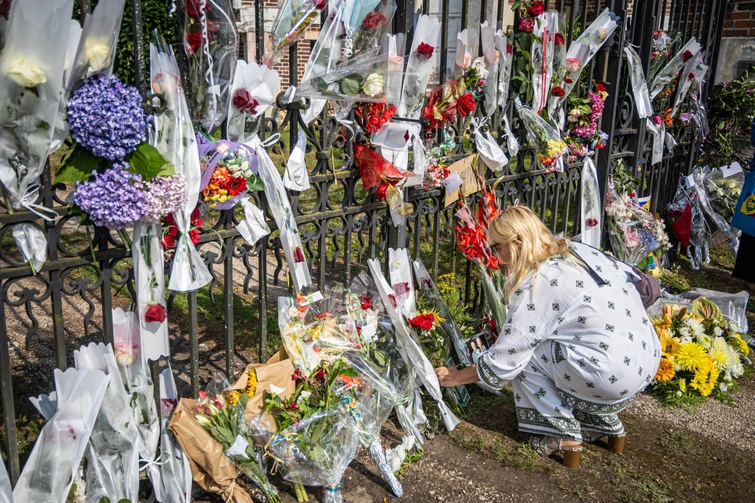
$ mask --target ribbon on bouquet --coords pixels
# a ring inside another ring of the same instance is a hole
[[[481,119],[473,118],[471,124],[474,129],[475,144],[478,152],[486,165],[491,169],[497,172],[501,171],[504,166],[508,164],[508,159],[506,155],[492,136],[489,131],[482,133],[482,129],[489,121],[487,116]]]
[[[159,456],[153,460],[141,459],[139,461],[139,471],[141,472],[145,471],[151,467],[160,467],[169,462],[173,457],[171,453],[166,451],[163,451],[160,456]]]

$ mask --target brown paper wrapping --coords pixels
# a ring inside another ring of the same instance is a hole
[[[445,208],[459,200],[462,196],[466,197],[482,189],[475,167],[479,162],[479,155],[470,155],[448,166],[449,172],[458,172],[462,181],[462,185],[458,188],[445,194]]]
[[[285,353],[280,352],[264,364],[249,364],[239,379],[233,386],[233,388],[241,391],[245,390],[248,379],[248,371],[254,369],[257,375],[257,386],[255,395],[249,399],[246,407],[245,420],[248,421],[255,417],[259,416],[262,412],[265,391],[269,391],[271,384],[286,390],[279,395],[283,399],[287,399],[295,390],[296,386],[294,381],[291,377],[294,371],[294,367],[292,362]],[[274,425],[274,421],[267,421],[270,425]]]
[[[237,483],[238,472],[234,464],[225,454],[221,445],[198,423],[190,412],[196,404],[195,400],[185,398],[180,400],[169,425],[170,430],[174,433],[183,451],[189,459],[194,482],[207,491],[221,495],[225,500],[237,503],[253,503],[252,497]]]

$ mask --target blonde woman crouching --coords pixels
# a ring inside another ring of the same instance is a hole
[[[436,372],[443,386],[453,386],[481,381],[498,390],[512,381],[519,430],[534,435],[530,442],[537,451],[546,456],[564,450],[564,465],[578,467],[583,441],[592,442],[606,436],[613,452],[623,451],[625,430],[616,413],[627,407],[655,376],[661,355],[659,341],[632,281],[637,279],[630,267],[589,246],[556,238],[529,208],[514,205],[502,212],[489,226],[488,237],[491,248],[505,266],[508,318],[495,344],[478,358],[475,365],[464,369],[438,368]]]

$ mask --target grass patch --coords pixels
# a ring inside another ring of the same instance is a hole
[[[689,453],[694,444],[693,440],[683,432],[670,429],[662,432],[657,442],[662,447],[665,452],[684,453]]]
[[[526,443],[519,443],[501,434],[497,435],[483,431],[466,423],[462,423],[450,436],[455,443],[467,450],[480,453],[486,456],[497,460],[507,467],[537,472],[548,473],[554,470],[551,462],[543,458]]]

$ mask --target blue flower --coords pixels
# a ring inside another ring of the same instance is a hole
[[[123,163],[117,163],[103,173],[94,172],[94,179],[88,182],[78,183],[73,196],[75,204],[87,213],[96,226],[106,227],[112,230],[119,230],[129,226],[145,217],[150,209],[150,195],[147,188],[140,175],[127,171],[128,164]]]

